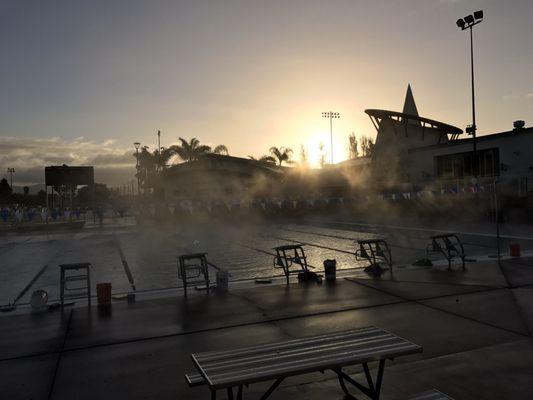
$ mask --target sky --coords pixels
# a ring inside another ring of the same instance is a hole
[[[324,111],[340,112],[341,118],[333,121],[335,163],[347,157],[348,134],[375,136],[375,131],[364,109],[379,108],[401,111],[407,83],[411,84],[420,115],[464,128],[471,120],[469,36],[456,27],[455,20],[482,8],[486,19],[474,29],[477,123],[480,135],[510,130],[514,120],[523,119],[529,127],[533,122],[533,1],[529,0],[286,0],[244,1],[82,0],[49,1],[0,0],[0,178],[8,167],[15,167],[14,183],[29,184],[44,181],[43,165],[95,165],[96,180],[114,186],[134,178],[133,141],[155,148],[159,129],[163,147],[193,137],[208,145],[226,144],[232,156],[265,155],[271,146],[292,147],[298,160],[301,146],[305,146],[312,164],[317,165],[320,142],[329,153],[329,121],[321,116]]]

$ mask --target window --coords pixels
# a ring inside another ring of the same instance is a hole
[[[447,179],[459,179],[474,175],[473,167],[474,165],[474,157],[473,152],[459,153],[435,157],[436,177]],[[478,176],[483,177],[499,176],[499,149],[493,148],[491,149],[477,150],[478,170]]]

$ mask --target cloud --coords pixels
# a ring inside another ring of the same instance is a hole
[[[513,93],[507,94],[502,96],[503,100],[507,101],[516,100],[528,100],[533,99],[533,92],[529,92],[525,93]]]
[[[0,172],[6,171],[7,167],[14,167],[16,171],[14,178],[20,183],[29,184],[42,183],[44,179],[44,167],[52,165],[94,165],[96,181],[112,185],[117,185],[133,178],[135,161],[131,150],[122,149],[116,146],[116,141],[111,139],[100,142],[96,142],[80,137],[69,140],[57,137],[45,138],[28,138],[0,137]]]

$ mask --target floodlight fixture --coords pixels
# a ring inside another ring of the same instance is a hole
[[[465,21],[461,18],[456,21],[457,26],[462,29],[464,29],[465,25]]]
[[[474,12],[474,18],[477,20],[483,19],[484,15],[483,14],[483,10],[479,10]]]
[[[474,23],[474,19],[473,15],[468,15],[464,17],[464,21],[468,24],[472,24]]]

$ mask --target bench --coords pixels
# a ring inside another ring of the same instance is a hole
[[[448,261],[448,269],[451,270],[451,263],[454,258],[459,258],[462,262],[462,269],[465,270],[465,257],[464,247],[462,242],[456,234],[443,234],[439,235],[430,236],[431,243],[427,246],[426,251],[428,257],[432,254],[438,253],[443,255]]]
[[[199,373],[185,375],[186,381],[192,387],[206,384],[211,392],[211,399],[216,400],[217,391],[225,390],[229,399],[234,400],[234,389],[238,400],[243,399],[243,386],[266,381],[274,381],[260,399],[264,400],[270,396],[285,378],[310,373],[331,370],[336,374],[341,388],[347,396],[351,396],[347,384],[352,385],[371,399],[379,399],[386,360],[405,355],[422,352],[422,347],[378,327],[371,326],[363,328],[268,344],[253,346],[237,349],[191,354],[192,360]],[[366,385],[349,376],[342,368],[354,365],[362,365],[366,381]],[[369,366],[370,362],[378,362],[377,372],[373,378]]]
[[[435,389],[431,389],[433,390],[426,391],[417,395],[414,395],[416,396],[409,399],[410,400],[453,400],[452,398],[439,391]]]

